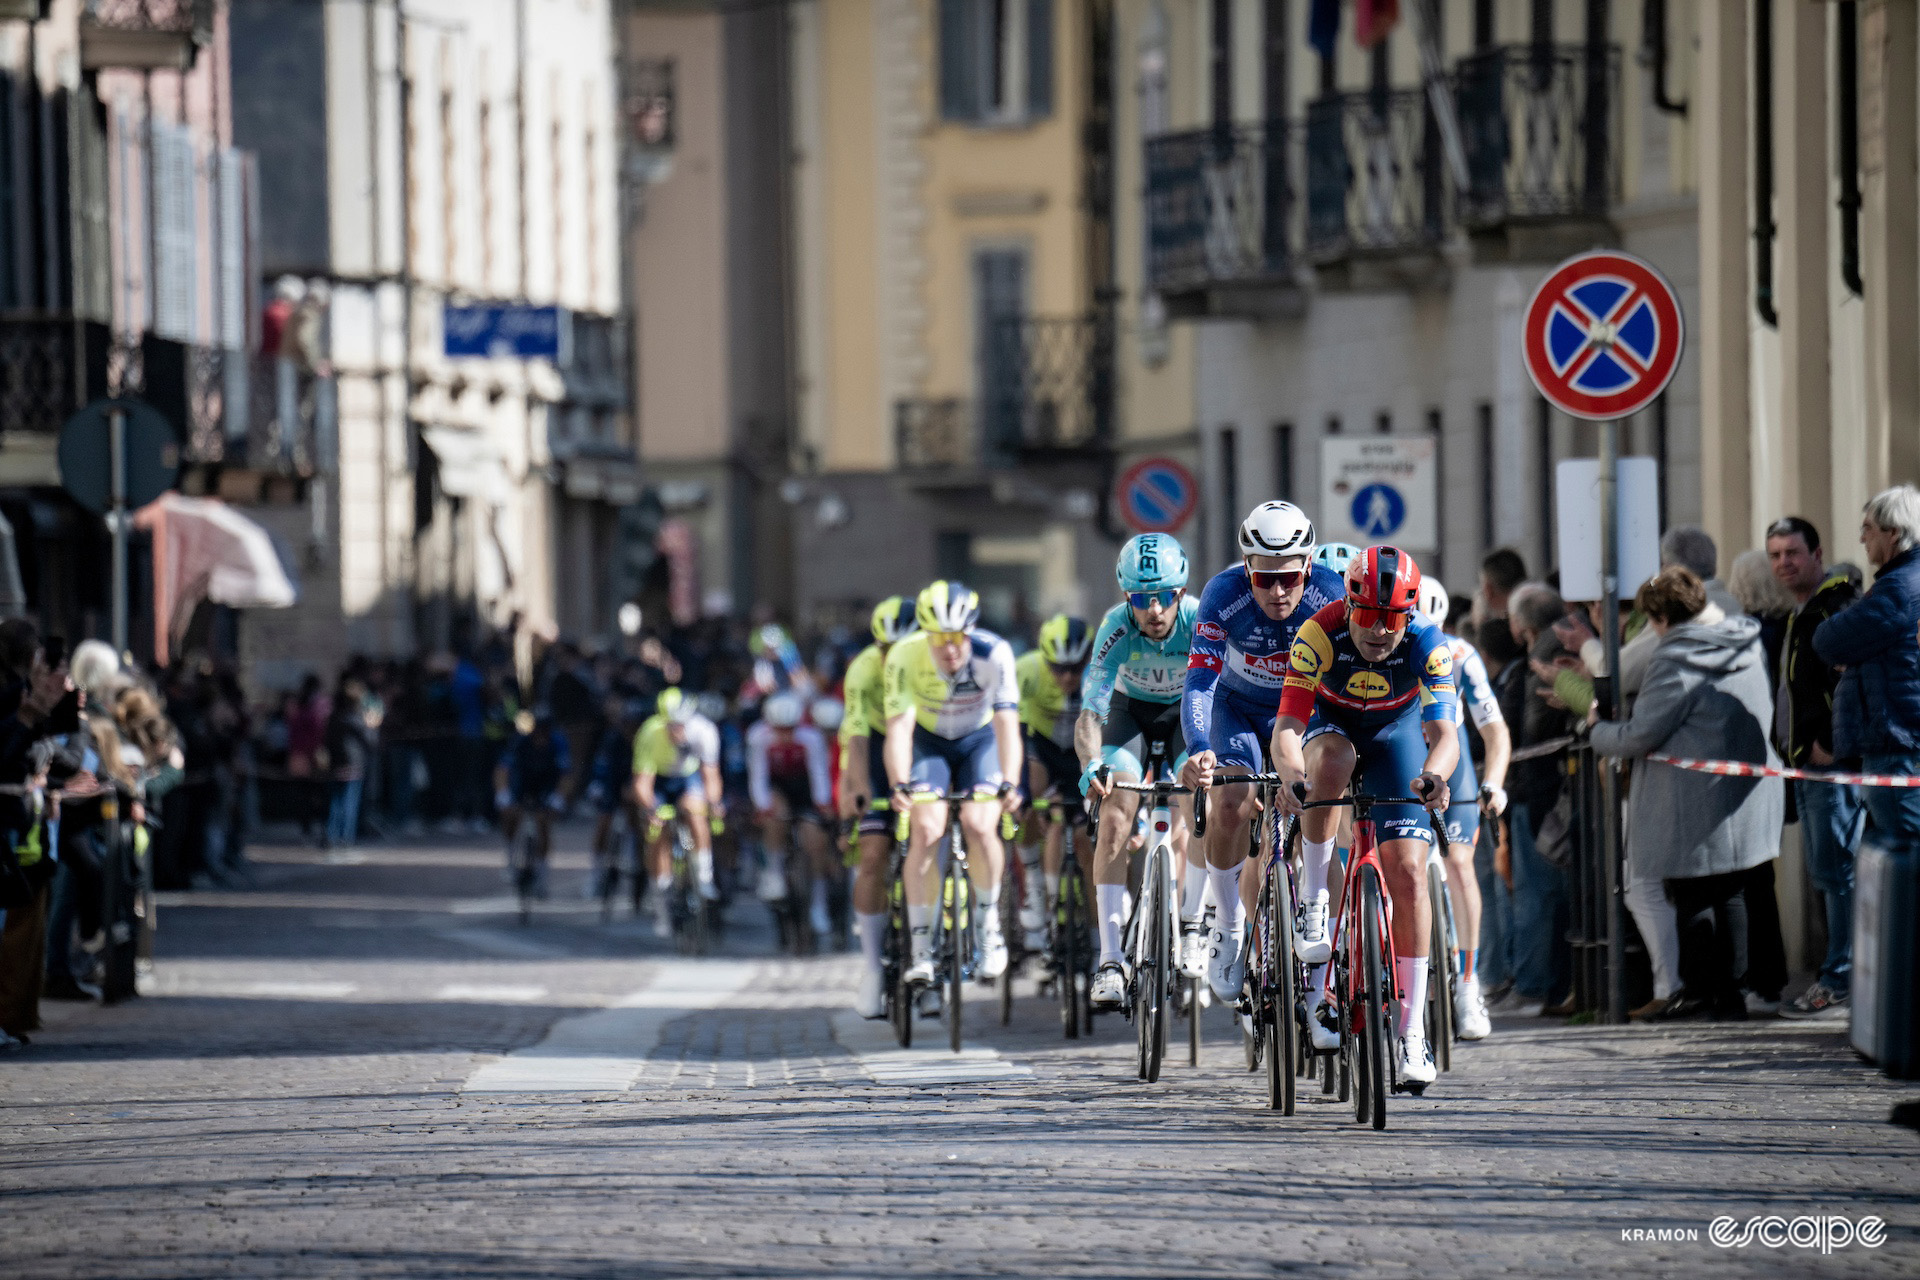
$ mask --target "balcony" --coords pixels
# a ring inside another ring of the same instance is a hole
[[[895,434],[897,465],[901,470],[913,472],[945,472],[973,468],[978,460],[977,437],[971,403],[959,397],[930,398],[917,397],[898,400],[895,404]]]
[[[1299,152],[1296,130],[1278,120],[1262,126],[1201,130],[1149,139],[1146,148],[1149,283],[1177,319],[1216,316],[1259,318],[1299,314],[1305,304],[1300,254]]]
[[[67,317],[0,317],[0,439],[15,433],[56,434],[73,412],[107,393],[110,338],[106,325]]]
[[[183,71],[192,67],[199,49],[212,42],[215,0],[85,0],[80,26],[82,68],[90,70],[114,68],[142,70],[170,69]]]
[[[999,321],[990,332],[982,366],[982,438],[996,460],[1068,460],[1100,451],[1111,441],[1113,429],[1113,325],[1110,316],[1098,314],[1080,317],[1050,318],[1021,317]]]
[[[1403,89],[1346,93],[1324,97],[1308,105],[1304,138],[1306,185],[1305,252],[1327,284],[1362,284],[1383,275],[1405,284],[1431,274],[1440,267],[1438,255],[1448,230],[1448,189],[1437,125],[1424,90]]]
[[[1620,197],[1620,53],[1616,46],[1515,45],[1489,49],[1460,60],[1454,75],[1469,181],[1458,200],[1459,219],[1471,238],[1476,258],[1489,261],[1550,261],[1615,238],[1607,216]]]

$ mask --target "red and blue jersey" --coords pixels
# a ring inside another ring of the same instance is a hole
[[[1324,720],[1349,733],[1366,733],[1415,713],[1421,721],[1458,721],[1452,648],[1439,626],[1417,611],[1410,614],[1407,630],[1398,647],[1377,664],[1364,659],[1350,634],[1345,601],[1325,606],[1302,624],[1293,642],[1278,713],[1306,725],[1316,710]]]

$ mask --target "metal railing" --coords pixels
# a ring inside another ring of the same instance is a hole
[[[1017,317],[996,322],[987,339],[993,345],[985,366],[1002,380],[982,388],[982,438],[996,451],[1017,454],[1024,451],[1073,451],[1098,447],[1112,438],[1113,389],[1113,325],[1109,316],[1097,315],[1055,318]]]
[[[215,0],[85,0],[84,20],[94,27],[121,32],[149,33],[186,36],[199,46],[211,43]]]
[[[56,434],[71,414],[106,391],[109,335],[105,325],[68,316],[0,318],[0,436],[17,432]]]
[[[1298,129],[1280,120],[1263,125],[1199,130],[1153,138],[1146,143],[1146,190],[1149,282],[1156,291],[1169,295],[1221,283],[1252,283],[1290,279],[1297,262],[1300,244],[1299,160]]]
[[[1335,94],[1308,104],[1304,133],[1306,206],[1305,250],[1317,263],[1355,256],[1433,250],[1446,235],[1449,194],[1436,123],[1425,92],[1417,89]]]
[[[1460,222],[1477,230],[1513,221],[1604,217],[1620,196],[1620,54],[1617,46],[1515,45],[1487,49],[1459,60],[1454,77],[1469,183],[1458,199]]]
[[[896,401],[894,411],[897,464],[903,470],[932,470],[965,467],[977,463],[978,451],[972,411],[968,402],[958,397],[933,398],[915,397]]]

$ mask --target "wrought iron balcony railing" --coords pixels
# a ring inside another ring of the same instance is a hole
[[[1304,134],[1306,186],[1306,253],[1318,264],[1351,257],[1427,252],[1438,246],[1447,232],[1448,187],[1436,123],[1425,92],[1417,89],[1344,93],[1325,97],[1308,104]]]
[[[85,68],[184,69],[191,66],[198,49],[212,42],[215,0],[85,0],[80,27],[82,62]]]
[[[1620,52],[1616,46],[1516,45],[1492,48],[1461,59],[1454,75],[1469,181],[1458,202],[1461,223],[1478,231],[1509,222],[1604,218],[1620,197]]]
[[[978,457],[977,440],[970,403],[958,397],[931,398],[919,397],[898,400],[894,406],[897,465],[904,470],[918,471],[962,468],[976,465]]]
[[[1295,128],[1276,120],[1265,125],[1191,131],[1149,139],[1146,148],[1148,247],[1149,284],[1162,295],[1178,295],[1215,286],[1290,281],[1298,264],[1300,242],[1299,157]]]
[[[998,321],[990,332],[982,370],[982,440],[998,454],[1069,453],[1100,448],[1113,438],[1114,332],[1110,315],[1098,313],[1088,316],[1052,318],[1019,317]]]
[[[19,432],[56,434],[73,412],[106,393],[110,336],[106,325],[67,316],[0,318],[0,436]]]

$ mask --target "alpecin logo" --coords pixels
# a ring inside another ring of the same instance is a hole
[[[1824,1255],[1856,1245],[1865,1248],[1879,1248],[1887,1242],[1885,1221],[1878,1217],[1864,1217],[1856,1221],[1840,1215],[1801,1215],[1791,1219],[1778,1215],[1756,1215],[1742,1220],[1729,1216],[1716,1217],[1709,1225],[1708,1238],[1712,1244],[1724,1248],[1818,1249]]]

